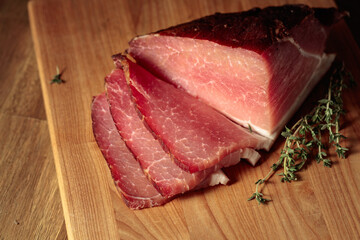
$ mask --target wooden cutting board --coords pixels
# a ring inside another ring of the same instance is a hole
[[[65,0],[61,1],[33,1],[29,3],[29,14],[49,127],[69,239],[270,239],[329,239],[360,239],[360,207],[359,203],[360,161],[359,87],[345,92],[345,105],[348,111],[343,131],[349,138],[345,143],[351,150],[349,157],[343,161],[331,156],[335,163],[331,170],[312,162],[301,174],[301,181],[285,184],[281,183],[276,175],[263,190],[264,194],[274,200],[265,206],[245,201],[254,191],[254,182],[265,175],[272,164],[278,158],[282,141],[278,140],[270,153],[264,153],[262,163],[254,168],[244,162],[225,170],[232,182],[230,186],[220,186],[185,194],[164,206],[149,209],[134,211],[127,208],[114,186],[110,173],[93,137],[90,114],[91,97],[104,91],[104,78],[113,68],[111,55],[125,50],[128,42],[132,37],[217,12],[229,12],[245,10],[257,6],[261,7],[299,1],[259,1],[241,0],[216,1],[188,0],[184,1],[148,0],[126,1]],[[345,24],[340,22],[331,38],[331,45],[359,82],[360,56],[358,48]],[[56,72],[56,65],[63,71],[64,84],[49,84]],[[302,1],[312,6],[323,7],[335,6],[330,0]]]

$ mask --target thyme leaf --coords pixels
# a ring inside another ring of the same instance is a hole
[[[258,191],[258,186],[263,183],[264,183],[264,179],[260,179],[255,183],[256,185],[256,192],[252,194],[250,198],[248,198],[248,201],[250,201],[254,199],[256,199],[259,205],[262,204],[264,204],[272,200],[264,198],[262,193]]]
[[[250,124],[248,124],[248,128],[250,133],[254,132],[253,131]]]
[[[60,72],[58,66],[56,66],[56,76],[55,74],[53,78],[50,82],[50,84],[57,83],[57,84],[66,83],[64,82],[66,81],[61,78],[62,72]]]
[[[299,180],[297,174],[305,165],[309,158],[314,158],[318,164],[322,162],[325,167],[331,167],[332,163],[331,159],[327,158],[325,140],[323,136],[325,132],[329,135],[327,143],[332,144],[339,158],[346,158],[346,154],[349,149],[340,144],[341,139],[347,138],[339,132],[339,122],[341,115],[346,114],[343,109],[342,92],[346,87],[345,80],[351,84],[355,83],[350,73],[345,70],[344,64],[340,64],[339,66],[335,67],[330,79],[328,90],[325,98],[318,101],[318,103],[310,113],[304,116],[299,120],[290,128],[285,126],[285,130],[280,134],[285,138],[285,142],[280,154],[278,161],[272,165],[270,170],[266,176],[256,182],[256,190],[247,201],[256,199],[259,204],[266,203],[271,200],[263,197],[263,195],[259,190],[259,185],[264,184],[273,176],[275,172],[282,168],[282,172],[278,174],[281,178],[281,182],[289,182]]]

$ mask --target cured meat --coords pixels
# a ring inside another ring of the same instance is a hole
[[[106,86],[108,99],[113,118],[119,132],[128,147],[136,157],[148,178],[154,183],[154,185],[163,196],[170,197],[190,190],[194,188],[199,188],[199,182],[204,181],[201,185],[213,186],[219,184],[226,184],[229,180],[223,172],[217,170],[221,168],[237,164],[241,158],[246,158],[254,164],[260,157],[258,153],[251,149],[240,150],[231,154],[217,165],[212,168],[201,171],[191,174],[178,167],[172,160],[169,154],[165,153],[159,142],[154,137],[145,126],[136,111],[130,96],[130,90],[127,85],[123,71],[120,69],[115,69],[106,79]],[[205,178],[208,178],[205,182]]]
[[[245,129],[234,123],[220,113],[188,94],[175,88],[174,86],[167,83],[156,78],[140,66],[120,55],[113,57],[118,60],[117,65],[123,68],[128,82],[130,84],[133,97],[138,109],[143,116],[149,128],[155,133],[159,140],[163,143],[174,158],[175,162],[183,169],[192,173],[204,170],[213,167],[217,164],[225,157],[234,152],[249,148],[267,148],[268,141],[260,136],[250,133],[248,129]]]
[[[161,205],[167,202],[174,196],[190,190],[218,184],[226,184],[229,180],[220,169],[238,163],[241,158],[247,158],[253,165],[261,157],[255,149],[269,149],[275,138],[292,115],[332,63],[335,55],[324,54],[326,40],[332,25],[345,15],[334,9],[310,8],[304,5],[287,5],[280,7],[256,8],[243,13],[217,14],[203,18],[133,39],[127,52],[136,60],[137,64],[122,55],[117,55],[113,57],[118,68],[113,71],[106,79],[107,97],[105,93],[94,98],[92,106],[93,132],[98,145],[107,161],[113,177],[126,203],[130,208],[137,209]],[[259,134],[252,133],[247,129],[249,125]],[[242,124],[244,128],[232,121]]]
[[[222,167],[220,166],[209,169],[192,174],[183,170],[174,163],[169,155],[165,152],[160,144],[149,131],[145,126],[139,116],[131,99],[130,90],[126,82],[124,74],[121,69],[115,69],[106,79],[106,84],[107,94],[110,105],[110,109],[115,123],[120,134],[139,162],[148,178],[152,181],[154,185],[163,196],[170,197],[193,189],[215,171]],[[226,185],[229,180],[223,172],[219,171],[214,177],[210,177],[204,184],[205,186],[212,182],[212,186],[221,183]],[[234,164],[238,163],[241,157],[233,160]]]
[[[122,140],[114,124],[109,108],[105,93],[104,93],[94,98],[92,105],[92,113],[93,129],[94,135],[99,147],[107,162],[111,171],[114,180],[120,191],[127,206],[132,209],[138,209],[162,205],[171,199],[163,197],[146,178],[139,164],[128,149]]]
[[[247,127],[249,125],[257,132],[271,139],[275,138],[315,85],[328,69],[335,56],[323,54],[326,41],[331,25],[345,15],[332,8],[328,9],[313,8],[303,5],[287,5],[279,7],[270,7],[263,9],[256,8],[245,12],[213,15],[143,36],[136,37],[129,44],[128,53],[140,64],[157,76],[182,88],[192,95],[200,99],[223,113],[233,120]]]

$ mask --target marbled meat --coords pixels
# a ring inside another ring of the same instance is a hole
[[[226,176],[220,169],[223,166],[215,166],[209,169],[191,174],[185,171],[175,164],[168,153],[166,153],[160,143],[146,127],[136,111],[135,106],[131,98],[130,89],[126,82],[123,70],[119,69],[114,69],[110,75],[106,77],[106,87],[108,99],[110,106],[110,110],[116,126],[120,134],[128,147],[132,152],[140,164],[145,174],[163,196],[170,197],[193,189],[215,171],[220,171],[210,178],[213,185],[222,184],[226,184],[229,180]],[[233,160],[233,165],[239,162],[239,157]]]
[[[128,53],[142,66],[157,76],[182,88],[192,95],[197,97],[226,115],[233,120],[246,127],[250,125],[252,129],[264,136],[274,140],[287,122],[316,84],[329,68],[335,56],[324,54],[325,45],[331,26],[345,15],[334,8],[325,9],[319,8],[313,8],[303,5],[286,5],[278,7],[255,8],[248,11],[237,13],[216,14],[209,16],[153,33],[134,38],[129,44]]]
[[[127,206],[132,209],[139,209],[161,205],[170,200],[171,199],[163,197],[149,181],[144,174],[140,166],[121,138],[116,128],[110,112],[109,107],[105,93],[103,93],[93,99],[91,111],[93,131],[95,138],[100,149],[109,166],[112,176]]]
[[[234,123],[222,114],[183,91],[155,77],[140,66],[120,55],[117,55],[118,60],[117,65],[123,68],[128,82],[130,85],[133,98],[139,111],[142,115],[146,124],[157,137],[161,141],[172,156],[176,163],[183,169],[192,173],[204,170],[212,167],[219,163],[222,159],[231,153],[248,148],[260,149],[259,148],[268,148],[268,140]]]

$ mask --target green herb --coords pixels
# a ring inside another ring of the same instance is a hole
[[[248,128],[251,134],[253,132],[250,124],[248,124]]]
[[[53,78],[50,82],[51,84],[56,83],[58,84],[65,83],[65,80],[61,79],[62,71],[61,74],[57,65],[56,70],[56,76],[55,74]]]
[[[260,179],[255,183],[256,185],[256,190],[248,200],[249,201],[255,199],[256,199],[259,204],[260,206],[260,204],[264,204],[268,202],[268,201],[272,201],[269,199],[263,198],[263,194],[257,190],[259,189],[258,188],[260,184],[264,183],[264,179]]]
[[[322,162],[324,166],[331,167],[332,161],[327,156],[325,150],[326,146],[323,139],[324,133],[328,133],[328,143],[333,145],[339,158],[346,158],[346,153],[349,149],[340,145],[340,140],[346,138],[339,131],[339,124],[340,116],[344,114],[343,106],[343,102],[341,97],[342,91],[346,86],[344,82],[347,80],[351,83],[355,83],[350,73],[346,71],[343,64],[335,68],[331,76],[327,94],[325,98],[318,101],[317,106],[308,114],[303,117],[290,128],[286,127],[281,135],[286,139],[278,161],[271,166],[271,170],[264,178],[260,179],[256,182],[256,188],[255,192],[248,200],[256,199],[261,204],[271,200],[263,198],[263,194],[259,190],[259,185],[266,183],[280,167],[284,171],[277,175],[281,175],[281,182],[289,182],[298,180],[297,172],[301,170],[309,158],[313,157],[315,151],[315,158],[318,163]]]

